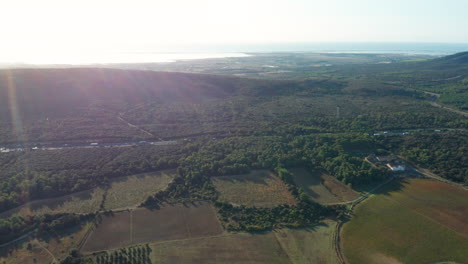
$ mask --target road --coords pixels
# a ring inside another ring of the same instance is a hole
[[[164,145],[177,144],[177,141],[173,140],[169,140],[165,141],[149,141],[129,142],[125,142],[103,143],[75,143],[63,144],[60,146],[47,146],[30,148],[33,150],[59,150],[63,149],[82,148],[88,148],[111,147],[128,147],[146,145]],[[0,148],[0,153],[3,153],[19,151],[24,151],[24,147],[13,147],[5,148]],[[36,145],[41,145],[39,144],[29,143],[27,144],[32,146]]]

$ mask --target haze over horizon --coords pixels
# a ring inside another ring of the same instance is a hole
[[[465,13],[468,8],[468,1],[458,0],[405,1],[371,0],[347,1],[343,0],[311,1],[304,0],[250,1],[216,1],[212,0],[190,1],[186,0],[160,1],[137,0],[133,1],[119,1],[103,0],[98,2],[89,0],[79,1],[70,1],[46,0],[42,1],[21,0],[2,3],[2,15],[0,19],[0,32],[2,39],[0,46],[0,55],[5,58],[25,58],[37,56],[56,56],[77,51],[76,57],[88,51],[143,50],[159,50],[163,52],[179,52],[187,47],[225,45],[248,45],[258,43],[296,43],[365,42],[380,43],[384,42],[405,43],[468,43],[468,34],[460,31],[468,31],[468,18]]]

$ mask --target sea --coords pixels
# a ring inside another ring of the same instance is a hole
[[[235,57],[245,57],[252,56],[256,53],[361,53],[378,54],[383,53],[417,55],[444,56],[468,50],[468,43],[406,43],[374,42],[370,43],[362,42],[305,42],[301,43],[273,43],[205,45],[185,45],[160,47],[148,45],[143,47],[137,47],[116,49],[74,50],[50,53],[46,52],[31,53],[23,52],[18,55],[10,53],[0,55],[0,64],[32,64],[41,65],[56,64],[80,65],[103,64],[134,63],[169,63],[184,60],[209,59]]]

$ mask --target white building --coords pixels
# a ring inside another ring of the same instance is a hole
[[[395,171],[405,171],[406,167],[405,165],[392,164],[388,163],[387,166],[388,168],[389,166],[390,170]]]

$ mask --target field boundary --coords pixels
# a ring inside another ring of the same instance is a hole
[[[347,221],[348,220],[341,220],[337,223],[333,237],[334,248],[338,259],[341,264],[349,264],[343,252],[341,245],[342,240],[341,237],[342,228]],[[345,203],[340,204],[351,204],[348,210],[347,214],[350,216],[357,205],[361,203],[374,194],[374,192],[387,184],[396,179],[393,175],[391,178],[375,187],[358,198],[352,201]]]
[[[278,234],[276,232],[272,231],[273,232],[273,236],[275,239],[275,240],[279,245],[281,249],[288,258],[291,264],[295,264],[287,250],[285,248],[283,244],[279,238],[278,240]]]
[[[97,220],[93,221],[91,225],[83,236],[80,241],[77,245],[77,249],[80,251],[89,238],[90,236],[94,231],[97,225],[95,221]]]
[[[340,264],[348,264],[348,263],[343,253],[343,251],[341,245],[341,235],[340,237],[342,226],[343,226],[345,222],[343,221],[339,221],[337,224],[333,234],[333,247],[337,256],[337,258]]]

